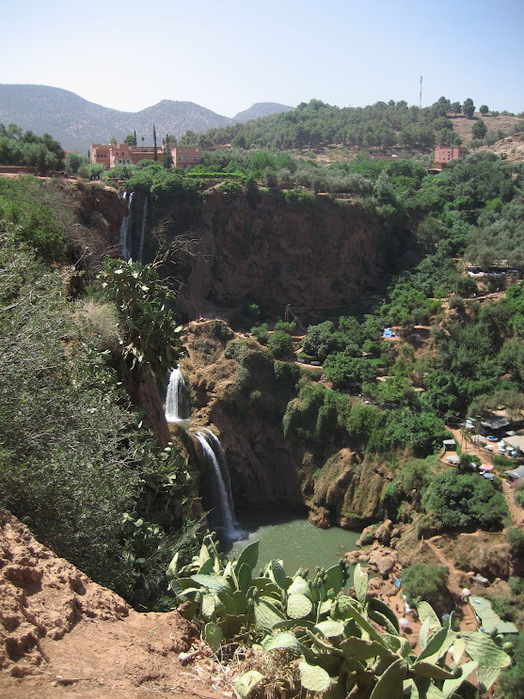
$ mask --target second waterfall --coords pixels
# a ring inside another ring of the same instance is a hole
[[[209,522],[210,528],[216,531],[221,538],[231,542],[245,538],[245,533],[239,528],[235,518],[228,464],[220,441],[212,431],[204,427],[194,426],[194,435],[202,450],[201,486],[204,505],[209,511]],[[171,423],[189,423],[190,413],[189,393],[179,367],[171,371],[167,392],[165,410],[166,420]]]

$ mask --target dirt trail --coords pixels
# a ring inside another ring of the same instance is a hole
[[[478,629],[478,624],[474,613],[469,604],[463,599],[462,588],[458,582],[458,576],[464,576],[463,571],[458,571],[453,564],[446,558],[441,550],[436,546],[435,542],[439,540],[438,536],[425,540],[425,542],[441,563],[449,569],[449,580],[448,587],[459,601],[457,609],[457,615],[460,621],[460,627],[462,631],[472,631]]]

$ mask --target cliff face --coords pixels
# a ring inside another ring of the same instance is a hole
[[[307,508],[314,523],[321,527],[337,525],[347,528],[360,528],[378,517],[384,492],[392,477],[388,467],[364,458],[345,439],[334,435],[321,449],[293,435],[284,436],[282,419],[288,404],[295,396],[300,375],[308,371],[290,362],[273,362],[268,352],[253,340],[224,333],[225,324],[220,321],[190,323],[186,340],[189,356],[180,363],[191,392],[192,404],[192,423],[211,427],[218,436],[227,454],[236,509],[253,505],[266,505]]]
[[[357,295],[372,293],[388,265],[388,236],[376,214],[364,210],[360,203],[343,202],[337,203],[323,196],[303,203],[286,201],[282,195],[263,193],[252,197],[242,193],[228,194],[217,189],[207,192],[199,214],[192,222],[192,233],[198,241],[198,254],[179,268],[183,281],[179,303],[180,309],[192,318],[217,307],[235,307],[247,300],[256,300],[268,313],[282,313],[287,303],[299,310],[349,305]]]

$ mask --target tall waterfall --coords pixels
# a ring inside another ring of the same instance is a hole
[[[196,432],[196,437],[202,448],[205,461],[209,469],[210,480],[208,489],[213,508],[209,516],[210,527],[229,541],[236,541],[245,537],[245,533],[241,531],[236,523],[228,467],[224,451],[217,437],[209,430],[204,428]]]
[[[143,265],[143,257],[145,237],[147,217],[148,201],[148,197],[146,196],[143,209],[141,226],[140,235],[140,240],[137,261]]]
[[[132,221],[132,212],[131,214],[133,196],[134,192],[125,192],[123,196],[128,209],[128,215],[123,220],[120,229],[120,237],[122,253],[122,256],[125,261],[129,261],[131,257],[131,243]]]
[[[165,414],[167,422],[180,422],[190,419],[190,410],[189,393],[179,367],[171,371],[167,392],[165,410]]]

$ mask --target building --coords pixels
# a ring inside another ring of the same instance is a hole
[[[435,163],[443,163],[445,164],[452,160],[465,158],[467,154],[467,149],[464,147],[437,147],[435,151],[435,155],[434,159]]]
[[[89,152],[90,164],[102,164],[108,171],[118,165],[135,165],[142,160],[154,160],[155,151],[154,146],[131,146],[125,143],[107,144],[92,143]],[[190,165],[194,165],[200,163],[202,159],[202,153],[200,148],[177,146],[169,146],[174,167],[185,169]],[[162,161],[164,146],[156,148],[158,162]]]

